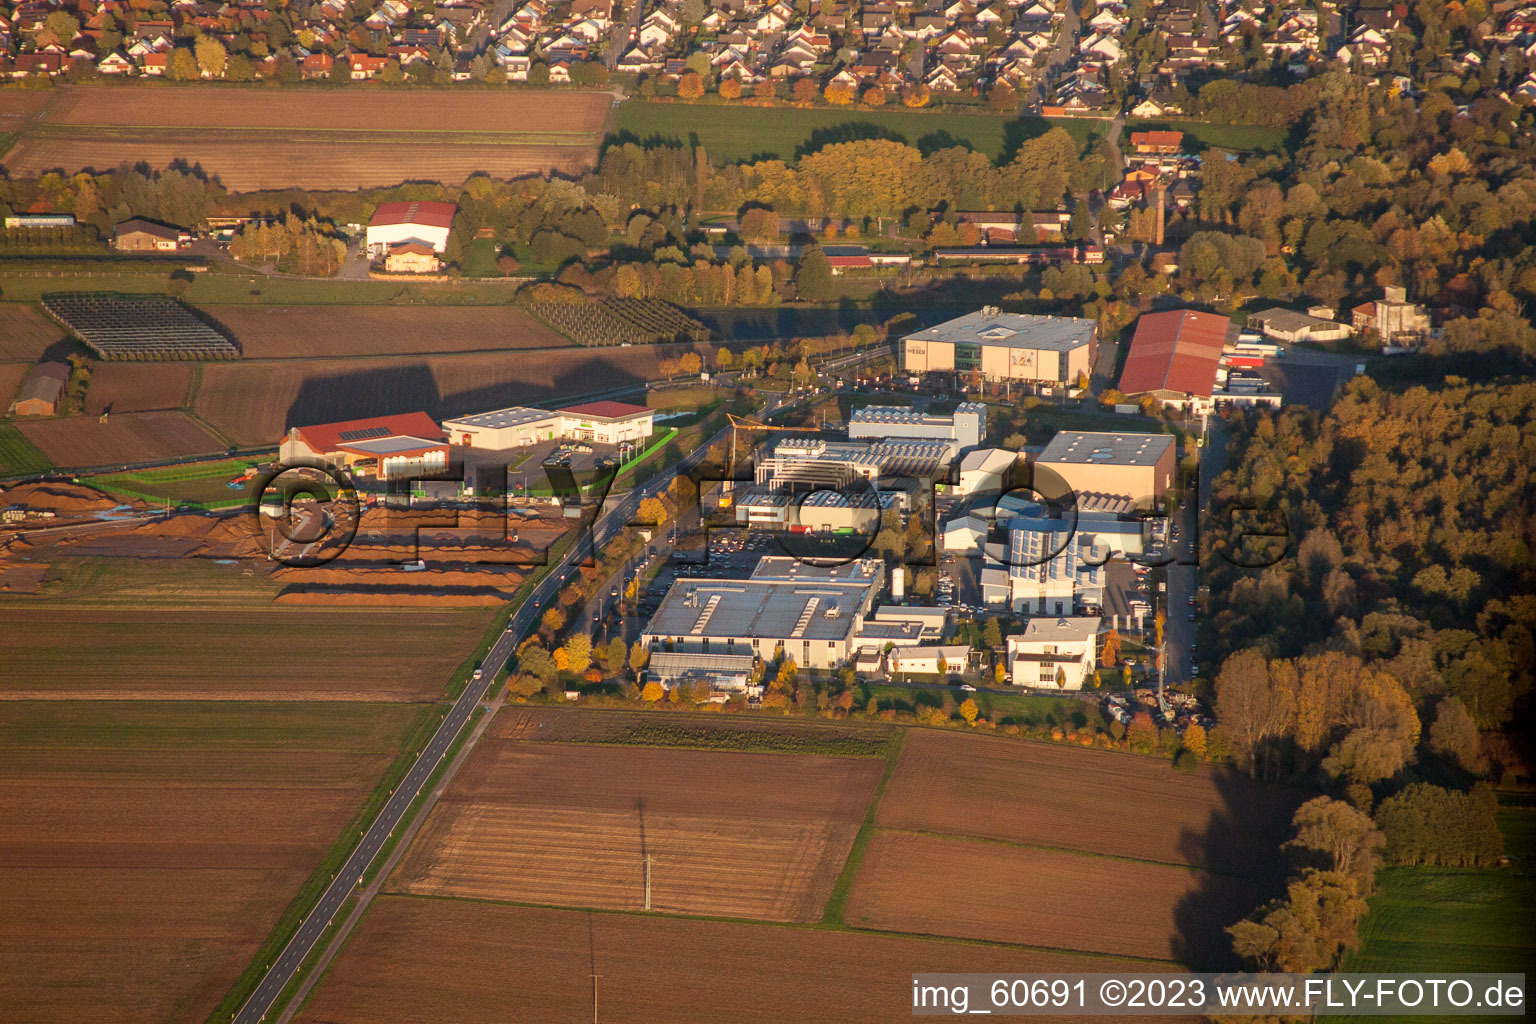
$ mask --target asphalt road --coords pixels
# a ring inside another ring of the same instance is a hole
[[[512,615],[507,628],[482,663],[483,679],[477,683],[472,681],[452,707],[429,742],[329,886],[233,1019],[239,1024],[256,1024],[263,1019],[317,944],[392,832],[401,824],[405,814],[470,717],[474,706],[484,698],[493,679],[506,664],[521,637],[531,630],[542,609],[551,602],[572,567],[627,526],[644,498],[662,492],[678,472],[685,472],[700,461],[709,446],[727,435],[723,430],[693,452],[674,469],[621,497],[610,497],[593,530],[581,538]]]

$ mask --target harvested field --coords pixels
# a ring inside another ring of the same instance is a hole
[[[6,602],[0,618],[0,647],[7,651],[0,698],[108,698],[416,701],[438,699],[445,683],[489,623],[485,611],[286,608],[271,604],[278,585],[264,578],[240,576],[240,568],[198,560],[168,563],[72,559],[55,563],[45,597]]]
[[[107,412],[115,414],[182,408],[188,396],[192,367],[185,363],[150,363],[102,362],[93,367],[86,399],[86,413],[94,416]]]
[[[60,91],[56,89],[44,89],[11,87],[0,89],[0,131],[9,132],[18,130],[27,121],[37,116]]]
[[[245,358],[308,358],[569,347],[571,341],[514,306],[412,307],[378,305],[374,306],[318,306],[296,307],[213,306],[203,309],[238,340]]]
[[[346,189],[390,185],[406,180],[435,180],[457,185],[478,171],[502,178],[549,172],[576,174],[591,167],[612,97],[603,92],[448,91],[360,89],[318,100],[315,94],[295,91],[205,88],[165,89],[148,102],[128,89],[70,88],[3,158],[10,173],[32,176],[50,170],[108,169],[145,163],[157,169],[182,161],[202,168],[234,192],[276,188]]]
[[[1278,847],[1290,834],[1289,822],[1302,794],[1277,787],[1261,786],[1235,770],[1205,769],[1194,775],[1175,774],[1168,762],[1104,751],[916,729],[909,735],[900,763],[881,800],[876,822],[880,827],[1002,839],[1025,844],[1202,867],[1224,872],[1265,875],[1283,870]]]
[[[879,831],[867,845],[844,918],[852,926],[919,934],[942,935],[1173,961],[1204,968],[1231,967],[1230,941],[1222,930],[1272,895],[1260,884],[1184,867],[1118,863],[1101,857],[980,840]]]
[[[322,94],[292,90],[184,86],[156,91],[150,100],[142,90],[83,86],[59,90],[59,99],[44,119],[51,124],[148,127],[281,129],[285,132],[327,130],[370,130],[392,125],[429,127],[433,131],[479,133],[514,131],[596,131],[601,128],[613,97],[604,91],[520,90],[497,91],[444,89],[330,91]]]
[[[596,140],[558,145],[547,144],[413,141],[408,133],[399,142],[353,142],[327,134],[305,142],[250,137],[248,132],[210,134],[198,131],[152,131],[141,140],[103,140],[87,127],[24,137],[4,156],[3,166],[16,176],[35,176],[52,171],[71,174],[84,170],[100,172],[144,163],[157,170],[182,161],[200,167],[233,193],[288,188],[319,190],[373,188],[426,179],[456,186],[479,172],[502,180],[548,172],[575,176],[589,169],[595,161]]]
[[[297,1020],[310,1024],[363,1024],[387,1019],[398,1024],[497,1024],[514,1019],[525,1024],[584,1020],[591,1016],[595,973],[602,1020],[615,1024],[636,1024],[741,1021],[794,1024],[810,1021],[888,1023],[911,1015],[911,976],[914,971],[1159,971],[1158,967],[1098,957],[1077,956],[872,934],[622,914],[615,915],[382,895],[373,906]]]
[[[0,997],[7,1019],[19,1021],[146,1021],[203,1023],[247,965],[294,896],[359,809],[428,709],[396,705],[203,705],[174,703],[50,702],[7,705],[0,713],[0,918],[6,922],[7,966],[0,974]]]
[[[795,921],[818,920],[885,765],[878,759],[544,744],[520,741],[520,715],[501,716],[461,771],[402,862],[390,885],[407,893],[621,909],[643,909],[645,857],[652,857],[652,907],[659,911]]]
[[[273,444],[289,426],[421,409],[439,419],[548,398],[551,394],[573,396],[632,384],[637,386],[657,374],[658,362],[684,351],[683,346],[639,346],[628,349],[542,351],[536,357],[516,352],[357,360],[320,359],[262,363],[244,361],[206,365],[193,409],[239,444]]]
[[[19,386],[31,369],[31,364],[25,363],[0,363],[0,412],[8,409],[11,402],[14,397]]]
[[[58,467],[89,467],[150,461],[223,451],[226,445],[183,413],[167,411],[132,413],[112,417],[104,424],[95,416],[80,416],[52,420],[18,421],[18,429]]]
[[[11,302],[0,303],[0,361],[36,361],[41,358],[47,348],[65,337],[65,330],[50,320],[35,305]]]

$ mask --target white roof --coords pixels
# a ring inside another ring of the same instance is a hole
[[[1086,617],[1039,617],[1028,620],[1024,632],[1017,638],[1024,642],[1081,642],[1097,635],[1102,618],[1097,616]]]
[[[960,464],[961,473],[972,472],[1001,473],[1017,461],[1018,453],[1010,450],[995,448],[975,449],[964,456]]]

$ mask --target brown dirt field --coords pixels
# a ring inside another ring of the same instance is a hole
[[[572,346],[568,339],[514,306],[450,307],[342,306],[279,307],[239,306],[209,306],[203,310],[230,330],[238,341],[245,358],[302,358],[410,354]]]
[[[47,106],[48,102],[57,97],[60,90],[13,87],[0,89],[0,131],[15,131],[20,127],[23,120],[32,118]]]
[[[229,709],[181,704],[51,703],[0,708],[0,920],[5,920],[7,966],[0,974],[0,1004],[8,1021],[148,1021],[202,1024],[247,965],[288,903],[374,787],[422,710],[410,706],[244,707],[232,718]]]
[[[1155,966],[1113,960],[873,934],[622,914],[602,914],[391,896],[380,896],[297,1020],[308,1024],[369,1024],[386,1019],[397,1024],[566,1024],[591,1017],[595,973],[601,1019],[612,1024],[714,1024],[718,1022],[884,1024],[911,1016],[911,975],[916,972],[1134,971],[1163,973]]]
[[[49,346],[65,337],[64,330],[46,317],[33,305],[11,302],[0,303],[0,361],[37,361]]]
[[[818,920],[884,767],[880,760],[730,752],[524,743],[515,738],[520,715],[499,716],[491,734],[479,744],[400,865],[391,887],[409,893],[622,909],[643,909],[644,856],[652,855],[652,907],[658,911],[795,921]]]
[[[878,831],[868,845],[848,902],[845,919],[852,926],[918,934],[940,935],[1229,967],[1230,943],[1222,929],[1251,911],[1271,894],[1254,883],[1184,867],[1131,863],[1087,855],[979,840]]]
[[[226,446],[182,412],[143,412],[112,416],[107,423],[101,423],[97,417],[85,415],[61,419],[17,421],[20,431],[58,467],[90,467],[151,461],[188,455],[222,452]]]
[[[1277,848],[1289,836],[1289,822],[1301,797],[1292,791],[1255,784],[1239,772],[1207,768],[1194,775],[1175,773],[1168,762],[1114,752],[926,730],[913,730],[881,801],[876,823],[882,827],[1002,839],[1021,843],[1210,868],[1222,872],[1267,875],[1284,870]]]
[[[59,99],[45,118],[49,124],[192,127],[289,127],[301,124],[306,130],[380,129],[452,131],[599,131],[613,99],[609,93],[595,91],[535,90],[488,91],[455,89],[398,91],[366,89],[318,94],[291,90],[236,89],[192,86],[157,90],[150,99],[140,89],[75,87],[59,90]]]
[[[54,698],[339,701],[433,701],[489,623],[487,611],[321,609],[267,605],[237,610],[170,606],[174,592],[159,597],[141,589],[143,608],[87,607],[77,601],[62,605],[34,598],[0,609],[0,647],[6,651],[4,672],[0,674],[0,699]],[[127,600],[132,591],[109,576],[99,584]]]
[[[120,504],[117,500],[92,488],[61,482],[24,483],[1,491],[6,504],[21,504],[34,509],[51,510],[62,516],[88,513],[110,509]]]
[[[157,170],[181,161],[199,167],[233,193],[288,188],[321,190],[384,187],[407,181],[434,181],[456,186],[479,172],[503,180],[547,172],[576,175],[594,166],[597,136],[570,145],[416,142],[347,142],[328,135],[307,142],[257,137],[245,142],[206,138],[195,131],[156,131],[140,140],[102,139],[88,127],[65,133],[22,137],[0,160],[11,175],[33,177],[53,170],[71,174],[84,170],[100,172],[144,163]]]
[[[518,352],[356,360],[322,359],[259,363],[241,361],[205,364],[194,410],[240,444],[276,443],[290,426],[422,409],[439,419],[563,395],[574,395],[641,382],[656,375],[658,362],[682,350],[681,346],[638,346],[630,349],[614,348],[539,352],[536,358]]]
[[[184,405],[188,392],[192,369],[188,364],[122,363],[97,363],[93,368],[86,399],[86,413],[95,416],[106,410],[114,414],[146,411],[178,409]]]
[[[24,363],[0,363],[0,413],[8,410],[17,390],[31,368],[32,364]]]

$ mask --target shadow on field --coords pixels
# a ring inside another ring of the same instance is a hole
[[[595,392],[620,391],[644,386],[646,375],[585,349],[531,355],[507,352],[505,367],[488,366],[484,376],[494,382],[444,394],[432,367],[425,363],[379,367],[305,379],[285,413],[284,428],[424,410],[436,420],[529,403],[569,404]],[[553,360],[565,361],[567,365],[550,373]],[[657,354],[671,354],[678,346],[668,346]]]
[[[1221,808],[1212,812],[1202,831],[1187,830],[1180,838],[1180,848],[1190,863],[1204,866],[1199,887],[1184,896],[1174,908],[1176,933],[1172,947],[1175,957],[1195,970],[1225,970],[1240,967],[1225,929],[1283,891],[1288,867],[1279,846],[1290,837],[1290,823],[1296,807],[1302,802],[1302,794],[1293,789],[1257,783],[1239,771],[1213,768],[1210,779],[1223,800]]]

